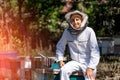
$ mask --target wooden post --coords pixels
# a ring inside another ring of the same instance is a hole
[[[32,76],[31,73],[31,69],[25,69],[25,79],[28,80],[32,80],[31,77]]]

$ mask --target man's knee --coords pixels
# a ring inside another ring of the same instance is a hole
[[[63,74],[71,75],[72,73],[70,70],[64,67],[63,66],[60,70],[60,73]]]

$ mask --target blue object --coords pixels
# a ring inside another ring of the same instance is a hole
[[[57,62],[54,62],[51,66],[52,69],[60,69],[60,68]]]
[[[85,80],[84,77],[85,76],[72,75],[70,76],[70,80]],[[51,66],[52,69],[60,69],[60,68],[57,62],[54,62]],[[60,80],[60,74],[54,74],[54,80]],[[66,63],[66,62],[65,61],[65,63]]]

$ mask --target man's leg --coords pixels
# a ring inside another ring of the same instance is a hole
[[[61,68],[60,75],[60,80],[71,80],[69,78],[72,73],[76,71],[81,71],[83,67],[84,66],[86,66],[78,62],[74,61],[71,61],[67,63]]]

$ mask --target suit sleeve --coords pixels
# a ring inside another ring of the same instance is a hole
[[[92,29],[91,31],[89,41],[90,48],[91,54],[90,52],[91,57],[90,55],[90,61],[88,65],[89,68],[95,69],[99,62],[100,58],[100,54],[98,45],[95,33]]]
[[[57,61],[63,60],[64,56],[64,52],[66,47],[67,41],[67,34],[66,30],[65,30],[62,35],[56,46],[56,55]]]

